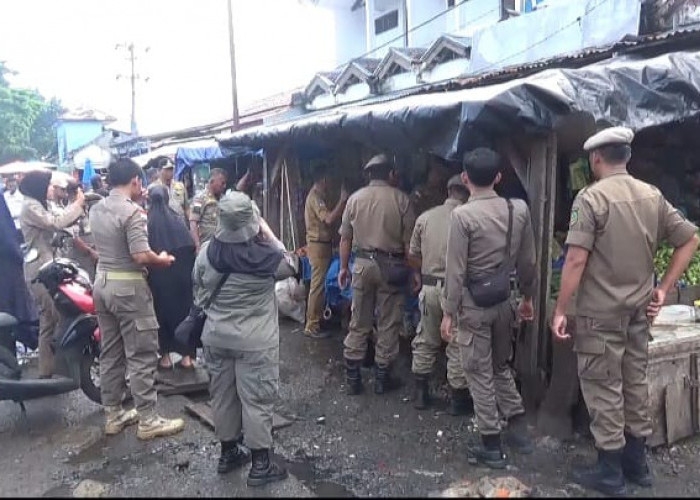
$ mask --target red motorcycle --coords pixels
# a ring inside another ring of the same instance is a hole
[[[0,313],[0,400],[11,400],[19,403],[24,411],[23,401],[54,395],[81,389],[90,400],[101,403],[99,384],[100,333],[95,312],[90,281],[87,273],[70,260],[56,257],[42,266],[35,281],[40,283],[48,290],[61,317],[52,342],[55,363],[53,377],[49,379],[24,378],[15,354],[13,329],[17,323],[13,317],[5,313]],[[55,249],[62,247],[64,239],[71,235],[65,232],[59,232],[52,243]],[[11,350],[5,346],[13,346]]]

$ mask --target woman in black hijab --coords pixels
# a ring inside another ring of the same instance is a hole
[[[167,186],[155,185],[149,189],[148,231],[150,248],[157,253],[165,251],[174,256],[175,260],[172,266],[168,268],[150,270],[148,278],[154,300],[154,306],[159,325],[159,340],[161,355],[160,368],[171,368],[170,352],[177,352],[183,356],[181,367],[189,369],[193,367],[192,360],[195,356],[196,346],[183,346],[175,340],[174,333],[177,326],[187,315],[192,304],[192,271],[196,255],[194,242],[182,219],[168,206],[169,196]]]
[[[40,314],[39,353],[39,378],[50,378],[53,370],[53,355],[51,340],[59,320],[59,316],[52,299],[45,287],[39,283],[32,283],[42,265],[52,260],[53,254],[51,242],[56,231],[70,227],[83,214],[84,196],[81,189],[76,195],[75,201],[68,205],[60,214],[52,213],[48,208],[47,198],[52,174],[48,171],[33,171],[26,174],[20,183],[19,190],[25,196],[20,217],[20,224],[25,242],[29,247],[35,250],[38,256],[33,260],[24,264],[25,280],[35,300]]]

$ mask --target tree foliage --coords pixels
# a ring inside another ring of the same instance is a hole
[[[13,72],[0,60],[0,165],[15,160],[41,159],[57,154],[57,143],[56,136],[53,126],[54,122],[63,111],[60,101],[56,99],[47,100],[36,90],[11,87],[6,77]]]

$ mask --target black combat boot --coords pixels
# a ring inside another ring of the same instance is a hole
[[[450,388],[451,396],[451,402],[449,410],[449,414],[453,416],[464,416],[473,414],[473,401],[468,389],[458,389]]]
[[[239,445],[240,440],[234,440],[230,441],[221,441],[221,454],[218,462],[217,471],[218,473],[223,474],[227,473],[245,464],[250,459],[250,454],[246,449]]]
[[[247,479],[247,485],[251,487],[262,486],[269,483],[286,479],[289,476],[287,470],[282,466],[270,460],[270,453],[269,449],[252,449],[252,466]]]
[[[640,486],[648,488],[652,486],[653,481],[651,471],[648,464],[646,456],[645,438],[636,437],[625,432],[626,445],[623,450],[621,461],[622,470],[625,478]]]
[[[521,454],[531,454],[534,450],[533,443],[529,436],[525,414],[524,413],[512,417],[508,419],[508,423],[505,432],[505,440],[507,445],[518,453]]]
[[[598,450],[598,459],[596,464],[591,467],[586,467],[574,468],[571,473],[571,479],[575,482],[587,488],[595,490],[609,496],[622,496],[626,495],[627,491],[622,471],[621,461],[623,449],[609,451],[603,450]]]
[[[346,383],[347,387],[346,391],[348,395],[357,395],[361,393],[363,388],[361,376],[361,361],[357,361],[345,359],[346,371]]]
[[[506,458],[501,445],[501,438],[500,434],[491,434],[489,435],[481,435],[482,444],[479,446],[471,448],[469,450],[473,457],[479,462],[493,469],[505,469],[507,464]]]
[[[384,394],[385,392],[389,392],[399,388],[399,382],[390,376],[390,367],[382,367],[377,365],[375,371],[375,377],[374,390],[375,394],[380,395]]]
[[[419,410],[427,409],[430,405],[429,382],[429,375],[425,374],[414,374],[415,382],[415,390],[414,407]]]

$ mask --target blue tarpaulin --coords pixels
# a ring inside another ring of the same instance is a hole
[[[188,147],[184,146],[178,149],[175,158],[175,178],[181,180],[185,172],[193,166],[197,164],[209,162],[222,159],[248,155],[263,156],[263,149],[254,149],[246,147],[224,147],[217,145],[213,145],[208,147]]]

